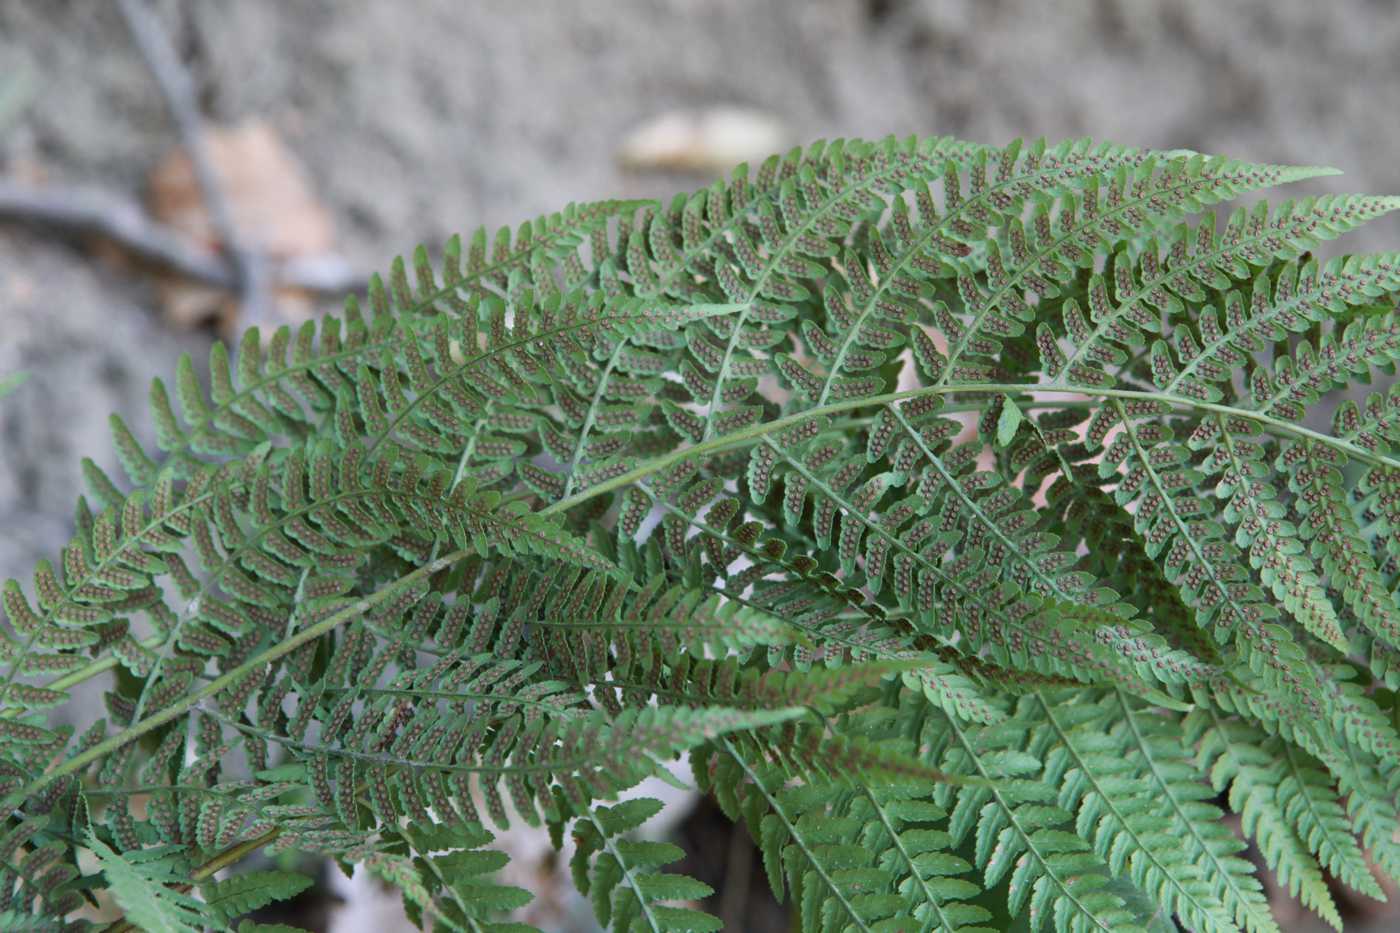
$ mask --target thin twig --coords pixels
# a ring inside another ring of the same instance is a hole
[[[212,159],[194,89],[188,75],[155,16],[143,0],[118,0],[118,6],[135,43],[142,54],[164,97],[192,166],[212,223],[232,267],[244,323],[251,325],[269,321],[266,259],[242,242],[229,201]]]
[[[136,202],[98,189],[59,187],[31,187],[0,179],[0,220],[47,228],[66,235],[103,237],[140,258],[198,282],[234,291],[238,285],[234,272],[224,256],[204,250],[175,229],[150,217]],[[275,284],[326,294],[339,295],[364,290],[368,277],[353,270],[345,259],[335,253],[291,258],[269,264],[270,281]]]
[[[270,290],[277,283],[322,293],[339,294],[362,290],[367,279],[353,272],[344,260],[334,255],[298,257],[277,264],[242,240],[227,196],[209,151],[204,125],[191,82],[157,20],[143,0],[118,0],[118,7],[163,96],[192,165],[207,210],[222,247],[222,255],[208,253],[171,228],[152,219],[133,202],[98,190],[31,188],[0,180],[0,218],[55,228],[66,233],[95,234],[110,239],[127,250],[189,278],[232,291],[237,296],[246,325],[270,322]]]
[[[0,219],[51,227],[64,232],[99,235],[113,240],[140,256],[193,279],[230,289],[237,286],[232,271],[222,258],[197,249],[175,230],[151,219],[135,203],[97,190],[78,188],[56,190],[44,188],[32,188],[0,179]]]

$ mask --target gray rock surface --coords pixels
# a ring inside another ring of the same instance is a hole
[[[26,578],[38,558],[54,558],[70,534],[74,504],[83,487],[80,457],[89,456],[112,476],[121,476],[109,437],[108,412],[120,411],[145,443],[153,443],[153,431],[143,412],[151,374],[170,372],[180,352],[206,353],[207,337],[173,334],[147,309],[151,299],[145,288],[116,271],[102,268],[74,249],[0,231],[0,373],[28,370],[31,377],[0,404],[0,576]]]

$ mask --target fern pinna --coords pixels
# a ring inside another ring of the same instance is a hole
[[[1331,881],[1380,899],[1380,872],[1400,880],[1395,710],[1400,678],[1400,389],[1362,388],[1400,359],[1400,253],[1315,259],[1317,245],[1400,205],[1395,197],[1327,196],[1238,209],[1221,225],[1211,208],[1242,194],[1330,172],[1077,141],[990,147],[937,138],[815,144],[674,200],[590,203],[522,226],[399,261],[342,315],[213,348],[206,388],[190,360],[150,390],[157,450],[113,419],[120,477],[87,463],[73,542],[25,583],[5,584],[0,695],[0,790],[5,800],[0,926],[17,930],[77,927],[122,912],[121,928],[221,928],[306,882],[234,867],[253,851],[295,849],[365,866],[401,889],[412,917],[433,929],[504,930],[529,894],[500,883],[491,832],[517,820],[549,826],[602,923],[618,930],[715,930],[703,884],[667,869],[682,852],[635,836],[660,804],[617,796],[683,753],[698,784],[759,843],[768,880],[810,930],[1149,929],[1277,931],[1248,843],[1300,903],[1340,927]],[[101,718],[73,708],[52,724],[76,685],[109,676]]]

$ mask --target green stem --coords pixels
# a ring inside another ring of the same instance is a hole
[[[575,485],[578,469],[585,450],[587,440],[595,423],[598,409],[602,402],[611,375],[628,341],[624,338],[618,340],[601,374],[590,403],[568,467],[568,474],[564,491],[565,496],[571,494]]]
[[[586,772],[592,762],[586,752],[580,757],[565,759],[539,760],[527,765],[452,764],[431,759],[418,759],[315,744],[298,740],[240,722],[233,718],[206,708],[201,708],[201,713],[245,735],[256,736],[285,748],[297,751],[420,771],[431,770],[443,773],[487,775],[500,777],[529,774],[555,775],[560,773],[579,774]]]
[[[465,445],[461,454],[449,489],[449,493],[453,492],[465,477],[470,460],[474,452],[483,429],[484,423],[492,414],[496,400],[487,400],[482,410],[481,416],[478,420],[476,429],[472,431],[469,440]]]
[[[1160,402],[1173,406],[1241,418],[1257,422],[1280,434],[1312,440],[1345,452],[1355,460],[1400,470],[1400,459],[1371,452],[1355,444],[1255,411],[1154,392],[1056,384],[996,383],[953,383],[853,399],[816,407],[758,424],[654,458],[625,473],[558,501],[543,510],[543,515],[565,511],[585,501],[630,484],[684,460],[743,446],[802,421],[871,406],[879,406],[922,397],[963,393],[1005,394],[1016,393],[1045,393]]]
[[[808,418],[841,413],[868,406],[887,404],[925,396],[975,392],[996,394],[1044,393],[1159,401],[1172,405],[1248,419],[1268,426],[1279,433],[1313,440],[1343,451],[1356,460],[1400,470],[1400,459],[1368,451],[1354,444],[1254,411],[1152,392],[1057,385],[1017,384],[948,384],[844,401],[811,409],[766,422],[653,459],[619,476],[562,499],[542,510],[542,514],[552,514],[570,509],[592,498],[630,484],[688,458],[742,446]],[[109,655],[48,684],[49,689],[64,690],[112,668],[118,661]],[[1031,399],[1022,407],[1045,408],[1090,407],[1093,401],[1082,399],[1056,401]],[[953,403],[942,408],[944,412],[980,411],[982,406],[976,403]],[[158,647],[164,640],[156,638],[142,642],[147,647]]]
[[[46,689],[65,692],[70,688],[114,667],[118,662],[117,656],[109,654],[92,661],[83,667],[73,671],[44,685]],[[154,635],[139,642],[142,647],[153,650],[162,646],[165,642],[164,636]]]
[[[1400,470],[1400,460],[1371,452],[1345,441],[1254,411],[1181,397],[1142,391],[1079,386],[1012,383],[977,383],[973,384],[946,384],[856,399],[821,406],[756,425],[655,458],[623,474],[558,501],[542,510],[541,515],[563,512],[583,502],[635,482],[686,459],[745,445],[807,419],[933,395],[965,393],[1046,393],[1150,401],[1251,420],[1264,425],[1281,434],[1309,439],[1344,451],[1359,461]],[[215,695],[251,671],[290,652],[389,598],[404,588],[466,556],[467,551],[456,551],[408,574],[368,597],[270,648],[210,682],[198,692],[98,744],[7,796],[3,806],[7,811],[56,780],[76,772],[136,738],[180,717],[197,702]],[[104,661],[66,677],[84,679],[116,662]]]
[[[445,691],[422,689],[391,689],[353,686],[349,687],[327,687],[324,692],[333,694],[354,693],[358,696],[377,696],[398,697],[407,696],[435,700],[497,704],[537,710],[546,715],[562,718],[570,718],[587,714],[591,709],[577,706],[563,706],[540,700],[534,700],[512,695],[476,690],[461,690]]]

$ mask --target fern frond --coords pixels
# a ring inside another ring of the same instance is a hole
[[[1196,611],[1198,626],[1213,630],[1220,641],[1233,637],[1242,661],[1271,684],[1305,700],[1310,683],[1300,649],[1283,628],[1268,624],[1278,614],[1250,581],[1237,547],[1222,535],[1218,526],[1202,518],[1206,511],[1200,499],[1192,494],[1194,476],[1182,463],[1188,459],[1186,449],[1173,441],[1170,428],[1142,419],[1156,409],[1151,404],[1128,405],[1112,399],[1104,426],[1115,423],[1122,429],[1105,453],[1098,472],[1106,478],[1127,467],[1114,493],[1120,505],[1137,500],[1136,526],[1146,539],[1149,556],[1162,557],[1169,581],[1178,586],[1186,603]]]
[[[272,903],[294,897],[312,885],[313,880],[305,876],[287,872],[257,871],[234,875],[223,880],[201,885],[200,892],[206,913],[213,923],[230,924],[234,918]]]
[[[1163,811],[1161,789],[1147,776],[1138,776],[1143,764],[1133,731],[1121,727],[1117,697],[1073,697],[1067,701],[1053,702],[1040,693],[1036,696],[1053,735],[1052,753],[1047,759],[1047,780],[1060,786],[1060,805],[1078,812],[1078,831],[1092,839],[1096,853],[1108,860],[1115,874],[1127,876],[1139,888],[1153,897],[1165,913],[1178,915],[1194,929],[1234,929],[1234,918],[1219,894],[1211,888],[1209,868],[1200,864],[1174,830],[1172,817]]]
[[[1088,635],[1072,636],[1068,624],[1054,631],[1055,615],[1037,615],[1038,601],[1025,596],[1013,585],[1004,587],[980,573],[982,552],[974,548],[944,563],[935,559],[939,549],[955,545],[961,535],[941,532],[932,520],[917,520],[928,508],[923,497],[911,496],[887,506],[877,521],[871,513],[893,480],[889,474],[876,474],[848,492],[862,472],[864,458],[854,456],[836,460],[832,444],[822,444],[815,425],[799,425],[777,441],[765,437],[750,459],[747,479],[754,495],[762,500],[779,464],[792,471],[796,478],[784,480],[814,501],[814,527],[817,547],[830,547],[838,516],[840,520],[837,555],[841,571],[852,572],[863,547],[866,584],[878,592],[888,573],[898,605],[924,614],[945,615],[980,649],[987,640],[998,646],[1014,645],[1039,648],[1024,655],[1045,672],[1086,678],[1125,676],[1136,680],[1136,672],[1120,673],[1121,663]],[[790,508],[790,490],[783,508]]]
[[[1338,792],[1345,797],[1348,816],[1364,847],[1384,872],[1392,878],[1400,865],[1400,845],[1394,838],[1393,830],[1387,830],[1396,818],[1394,779],[1360,753],[1348,749],[1344,756],[1334,754],[1322,759],[1329,770],[1338,777]]]
[[[401,832],[415,854],[413,862],[419,877],[434,880],[442,891],[430,900],[435,921],[449,929],[486,933],[529,933],[535,929],[524,924],[504,922],[494,918],[521,908],[531,900],[530,892],[501,883],[491,876],[507,864],[508,858],[503,852],[485,848],[493,839],[478,823],[430,823],[414,822],[405,826]]]
[[[537,823],[541,806],[549,806],[548,792],[556,783],[573,803],[609,797],[653,774],[662,760],[730,731],[763,727],[801,714],[797,709],[758,710],[650,708],[624,711],[612,721],[598,713],[584,716],[506,716],[495,722],[459,714],[445,716],[432,706],[415,714],[402,697],[354,720],[349,718],[349,694],[337,706],[327,732],[331,735],[350,726],[345,741],[308,741],[263,734],[263,738],[296,754],[351,795],[361,776],[369,783],[371,813],[376,823],[389,824],[404,816],[421,819],[442,778],[450,781],[467,818],[476,821],[472,788],[481,793],[493,822],[504,828],[509,822],[499,785],[503,781],[515,808],[528,822]],[[348,826],[358,827],[359,819],[353,808],[341,814]],[[257,735],[250,727],[210,714],[232,728]],[[485,730],[490,725],[497,727],[493,736]],[[328,785],[323,793],[338,796]]]
[[[1353,375],[1368,376],[1373,369],[1392,371],[1400,355],[1400,314],[1391,312],[1358,318],[1338,332],[1326,332],[1316,348],[1308,341],[1301,342],[1292,355],[1279,358],[1270,371],[1257,370],[1251,385],[1253,407],[1268,414],[1297,419],[1326,392],[1339,385],[1346,385]]]
[[[1352,834],[1329,778],[1319,769],[1300,762],[1303,752],[1291,748],[1285,742],[1283,750],[1288,767],[1288,776],[1279,786],[1277,794],[1287,820],[1297,826],[1300,837],[1317,853],[1323,865],[1348,886],[1383,901],[1384,895],[1370,874],[1370,870]]]
[[[581,893],[590,898],[599,923],[610,929],[654,933],[720,930],[719,920],[698,910],[662,902],[671,901],[697,901],[713,893],[711,887],[681,874],[661,873],[659,869],[682,858],[684,851],[669,843],[622,838],[624,834],[637,829],[662,809],[662,802],[649,798],[636,798],[611,807],[600,807],[582,814],[574,824],[575,853],[570,862],[575,883]]]
[[[739,560],[751,561],[740,574],[747,579],[755,570],[769,570],[822,587],[825,597],[818,600],[810,589],[795,590],[789,582],[758,581],[752,598],[735,595],[733,582],[720,590],[727,599],[778,613],[792,631],[806,636],[811,644],[799,646],[796,664],[803,666],[808,649],[819,642],[829,665],[837,651],[856,663],[870,659],[915,667],[905,677],[912,686],[953,715],[981,722],[995,721],[1003,715],[976,685],[943,656],[916,645],[918,639],[880,627],[867,617],[842,618],[838,616],[858,594],[827,587],[835,578],[821,579],[810,576],[814,561],[805,555],[788,556],[778,537],[762,538],[755,522],[729,530],[739,502],[728,498],[713,499],[714,487],[703,482],[676,490],[674,502],[657,496],[657,491],[642,483],[632,488],[626,508],[659,509],[678,521],[665,520],[668,551],[685,560],[704,559],[715,572],[728,576],[728,566]],[[668,532],[688,527],[700,533],[688,541]],[[620,534],[627,535],[626,517],[619,525]],[[801,596],[795,605],[787,597]]]
[[[763,335],[744,331],[751,319],[766,325],[790,320],[794,313],[783,305],[805,299],[809,292],[800,282],[822,268],[812,261],[827,259],[837,251],[833,241],[842,238],[855,222],[883,211],[885,203],[880,195],[890,188],[901,190],[911,178],[936,178],[955,163],[938,157],[941,139],[932,154],[920,153],[918,160],[905,160],[889,147],[848,146],[844,153],[843,169],[830,184],[823,186],[813,174],[803,174],[782,183],[775,208],[760,204],[754,228],[732,230],[732,253],[714,264],[714,278],[728,299],[743,306],[738,316],[713,333],[720,343],[694,331],[687,341],[702,392],[695,400],[706,405],[696,440],[701,441],[743,425],[743,408],[738,413],[742,418],[720,417],[724,402],[746,400],[756,387],[758,377],[770,371],[768,362],[751,354],[751,349],[765,346]],[[708,384],[708,398],[702,389]]]
[[[1252,439],[1236,436],[1237,426],[1220,419],[1214,437],[1219,444],[1216,457],[1206,461],[1205,468],[1223,465],[1222,477],[1215,491],[1217,497],[1228,499],[1223,519],[1236,527],[1236,543],[1249,547],[1249,561],[1283,606],[1309,633],[1342,652],[1348,647],[1337,613],[1322,584],[1322,574],[1305,549],[1296,526],[1286,520],[1287,513],[1272,482],[1272,472],[1264,460],[1264,447]],[[1199,432],[1191,438],[1193,446],[1203,446]]]
[[[69,885],[80,873],[61,840],[42,838],[48,820],[33,818],[19,822],[0,837],[0,894],[5,908],[0,911],[0,924],[5,924],[4,928],[46,930],[59,929],[58,919],[82,907],[83,898]]]
[[[972,832],[975,843],[975,863],[983,872],[987,887],[1007,883],[1009,909],[1014,916],[1027,911],[1034,929],[1050,921],[1059,930],[1110,930],[1137,929],[1139,921],[1110,886],[1109,866],[1094,854],[1089,843],[1067,828],[1073,815],[1056,804],[1057,792],[1053,784],[1041,779],[1042,761],[1024,748],[1030,723],[1017,719],[971,731],[954,720],[933,715],[926,719],[924,740],[946,772],[977,776],[986,786],[940,786],[939,803],[952,803],[948,825],[954,847]]]
[[[1142,757],[1154,796],[1163,801],[1170,832],[1181,838],[1186,855],[1198,865],[1210,888],[1237,923],[1247,930],[1277,930],[1259,881],[1253,875],[1253,865],[1236,853],[1244,847],[1220,818],[1222,813],[1208,802],[1212,792],[1192,771],[1179,723],[1168,716],[1158,716],[1140,709],[1120,691],[1113,697],[1122,713],[1124,727],[1129,734],[1135,753]]]
[[[1317,557],[1359,623],[1393,647],[1400,647],[1400,607],[1375,564],[1369,545],[1360,538],[1359,529],[1344,491],[1338,467],[1344,465],[1340,456],[1333,451],[1305,443],[1288,446],[1279,457],[1279,467],[1288,471],[1290,488],[1296,495],[1296,507],[1301,519],[1300,528],[1303,539],[1310,542],[1313,555]]]
[[[1337,305],[1392,287],[1393,263],[1384,258],[1375,266],[1333,271],[1295,294],[1291,289],[1298,276],[1296,263],[1279,280],[1274,302],[1270,302],[1268,273],[1260,273],[1254,284],[1256,300],[1249,315],[1236,292],[1226,296],[1228,328],[1222,330],[1215,308],[1205,307],[1200,314],[1201,347],[1190,328],[1172,321],[1185,311],[1185,302],[1195,303],[1276,260],[1294,260],[1313,247],[1399,206],[1396,198],[1331,197],[1285,203],[1272,217],[1262,201],[1250,215],[1241,207],[1231,217],[1223,235],[1218,236],[1213,218],[1202,222],[1195,231],[1180,226],[1163,245],[1150,240],[1136,258],[1122,251],[1114,259],[1112,300],[1105,275],[1094,275],[1088,287],[1089,318],[1086,322],[1076,302],[1065,303],[1064,328],[1074,348],[1051,375],[1072,383],[1094,386],[1106,384],[1105,367],[1123,364],[1127,359],[1122,350],[1148,337],[1172,338],[1182,369],[1156,381],[1165,391],[1216,401],[1221,394],[1210,386],[1241,361],[1241,354],[1258,350],[1262,339],[1274,339],[1280,328],[1295,332]]]
[[[752,834],[762,850],[769,880],[779,898],[787,893],[813,928],[876,930],[881,920],[894,920],[905,906],[902,898],[892,892],[893,874],[870,866],[872,854],[854,842],[858,828],[854,821],[833,819],[824,807],[826,791],[821,785],[779,789],[736,750],[726,747],[730,760],[750,786],[740,808]]]
[[[523,272],[536,283],[553,285],[557,268],[567,281],[585,273],[578,249],[603,235],[609,222],[648,205],[642,201],[606,201],[576,206],[523,225],[514,233],[505,227],[497,232],[488,251],[486,230],[477,229],[464,255],[461,239],[453,237],[444,250],[440,283],[421,247],[407,263],[401,256],[393,262],[387,281],[377,275],[371,280],[368,300],[372,316],[367,324],[356,300],[347,303],[345,321],[326,317],[318,331],[315,321],[305,323],[294,336],[289,328],[279,328],[264,345],[256,329],[250,329],[239,344],[236,366],[231,368],[228,350],[218,343],[211,352],[212,391],[207,399],[199,386],[190,360],[181,360],[176,394],[184,419],[177,418],[164,383],[157,379],[151,390],[152,412],[159,431],[159,447],[179,462],[188,452],[219,455],[246,452],[269,437],[294,435],[312,429],[363,360],[373,364],[419,339],[418,328],[464,312],[470,299],[494,298],[511,290],[511,276]],[[410,282],[410,264],[417,288]],[[120,436],[125,426],[113,426]],[[119,439],[118,448],[131,448]]]
[[[993,356],[1002,349],[998,337],[1020,334],[1029,309],[1018,296],[1018,289],[1042,290],[1042,284],[1064,278],[1065,267],[1081,266],[1098,250],[1123,242],[1147,227],[1189,214],[1247,191],[1324,174],[1326,170],[1249,164],[1194,156],[1164,161],[1160,171],[1153,160],[1105,179],[1102,189],[1095,179],[1081,199],[1070,199],[1056,217],[1043,209],[1023,241],[1013,241],[1009,264],[994,251],[987,258],[987,291],[969,276],[959,279],[959,293],[972,312],[972,325],[950,333],[949,350],[939,381],[982,381],[982,372],[974,365],[960,367],[963,355]]]
[[[1278,790],[1288,777],[1289,769],[1280,740],[1271,740],[1264,732],[1237,720],[1225,720],[1213,709],[1193,711],[1182,724],[1189,738],[1199,745],[1199,761],[1217,792],[1228,787],[1230,807],[1241,814],[1243,833],[1254,838],[1268,866],[1276,872],[1280,883],[1333,927],[1340,930],[1341,919],[1316,857],[1325,841],[1333,861],[1327,869],[1340,878],[1351,872],[1362,854],[1349,833],[1337,834],[1335,826],[1314,824],[1314,829],[1305,838],[1286,809],[1287,803]]]
[[[1313,248],[1400,206],[1400,198],[1334,194],[1236,210],[1221,227],[1209,211],[1239,194],[1330,172],[1075,140],[989,146],[943,138],[828,141],[790,151],[671,201],[604,201],[447,246],[437,266],[423,249],[396,261],[338,316],[212,348],[206,385],[189,358],[151,391],[155,449],[118,418],[111,423],[119,474],[85,461],[72,541],[28,583],[5,582],[0,640],[0,925],[60,929],[104,886],[136,925],[215,926],[301,883],[260,873],[210,879],[255,849],[298,850],[361,865],[402,890],[410,920],[447,929],[508,931],[527,894],[500,884],[486,824],[544,823],[579,837],[575,874],[603,922],[624,929],[714,929],[716,920],[691,908],[709,889],[665,870],[678,850],[632,836],[657,806],[616,797],[684,753],[701,788],[758,840],[770,880],[805,930],[986,930],[1025,916],[1031,929],[1277,929],[1226,808],[1289,890],[1330,924],[1341,922],[1328,879],[1371,896],[1383,890],[1371,867],[1400,878],[1400,733],[1400,389],[1400,261],[1394,253],[1314,259]],[[108,677],[100,711],[77,708],[75,686]]]

